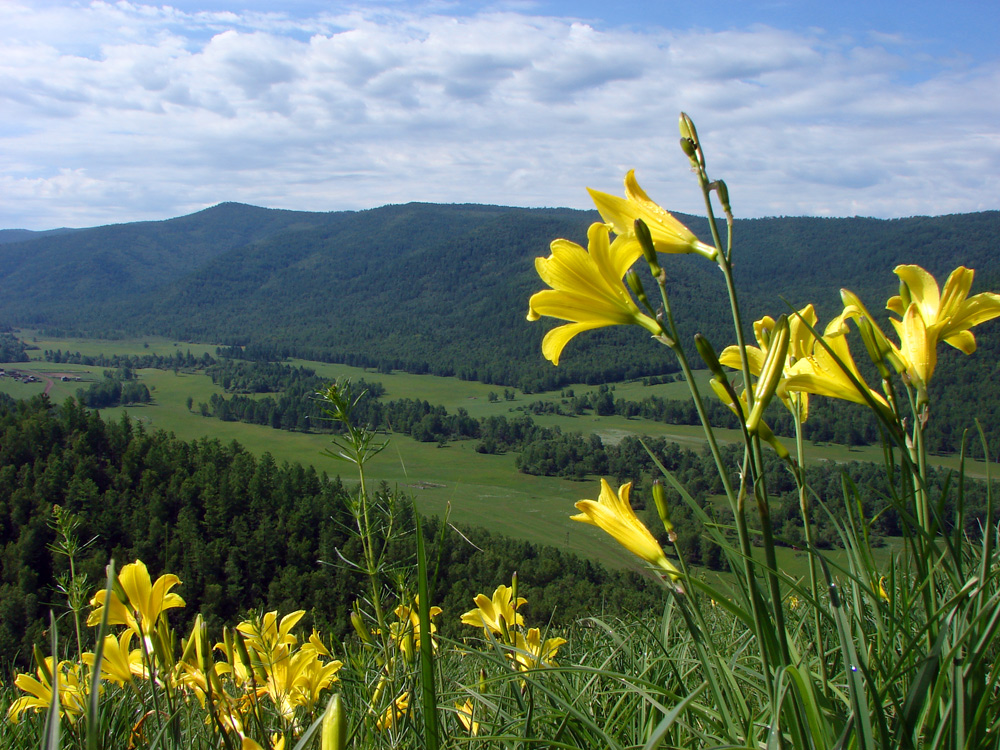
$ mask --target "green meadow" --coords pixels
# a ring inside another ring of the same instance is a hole
[[[424,513],[448,517],[453,523],[474,525],[538,543],[553,544],[614,566],[632,565],[632,558],[598,529],[569,521],[577,500],[598,495],[597,477],[582,482],[521,474],[514,468],[515,454],[491,455],[476,453],[474,440],[443,444],[418,442],[406,435],[385,435],[386,449],[369,465],[370,476],[411,493]],[[153,404],[104,410],[106,420],[123,412],[148,427],[168,430],[183,439],[215,438],[225,442],[236,440],[257,455],[268,452],[279,462],[298,462],[352,482],[351,467],[323,454],[330,446],[330,435],[286,431],[204,417],[197,413],[197,404],[224,392],[201,372],[140,369],[140,379],[151,389]],[[386,389],[385,399],[414,398],[445,406],[451,413],[462,407],[475,418],[493,415],[518,416],[521,408],[537,400],[561,401],[562,392],[524,395],[516,391],[513,400],[504,400],[504,387],[448,378],[396,372],[389,374],[341,365],[292,359],[291,365],[308,367],[332,381],[344,377],[382,382]],[[44,350],[62,349],[87,355],[150,354],[169,355],[176,351],[214,354],[215,346],[153,338],[112,340],[45,338],[28,333],[25,340],[38,347],[31,362],[7,364],[7,369],[35,373],[52,381],[50,398],[58,403],[102,377],[103,368],[45,362],[40,359]],[[627,435],[662,436],[697,451],[705,444],[701,427],[669,424],[615,416],[599,417],[590,413],[581,416],[531,415],[539,425],[596,435],[613,442]],[[687,397],[687,386],[681,381],[646,387],[640,381],[613,385],[615,397],[637,400],[653,394],[669,398]],[[810,446],[811,461],[882,461],[879,446],[850,449],[836,445]],[[20,399],[40,393],[47,383],[22,384],[3,377],[0,390]],[[987,466],[982,462],[967,462],[968,476],[985,477]],[[716,430],[721,440],[736,442],[741,438],[736,431]],[[958,468],[956,456],[934,459],[948,468]],[[597,389],[593,386],[579,385],[571,387],[577,395]],[[62,382],[61,374],[82,378],[80,382]],[[787,564],[794,565],[794,552],[787,550]],[[196,406],[192,412],[185,406],[189,396]],[[499,398],[489,401],[491,391]]]

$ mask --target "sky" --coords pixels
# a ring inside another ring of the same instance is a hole
[[[623,176],[631,168],[649,196],[670,210],[701,213],[701,196],[678,143],[677,116],[686,111],[698,126],[711,178],[726,180],[736,216],[869,216],[889,218],[1000,209],[1000,3],[995,0],[824,2],[801,0],[685,1],[455,0],[360,2],[179,0],[173,3],[0,0],[0,228],[50,229],[171,218],[227,201],[307,211],[355,210],[411,201],[590,208],[586,187],[621,194]]]

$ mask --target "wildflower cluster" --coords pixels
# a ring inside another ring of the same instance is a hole
[[[175,652],[176,635],[164,616],[168,610],[186,606],[182,598],[171,590],[181,582],[176,576],[166,573],[153,582],[142,560],[125,565],[109,590],[98,591],[91,600],[90,626],[124,626],[120,632],[103,635],[101,653],[83,652],[78,663],[66,660],[53,667],[53,658],[37,656],[37,679],[27,674],[18,675],[14,684],[29,695],[17,699],[8,709],[8,718],[16,722],[27,709],[47,711],[53,706],[53,685],[57,685],[59,714],[73,724],[85,713],[90,697],[90,670],[98,669],[98,691],[106,684],[128,689],[145,704],[164,699],[174,710],[193,699],[207,715],[207,721],[249,750],[260,745],[251,735],[262,737],[273,731],[268,746],[281,749],[286,737],[295,738],[303,732],[305,718],[311,718],[344,664],[334,659],[315,629],[305,640],[291,632],[305,613],[301,610],[279,618],[275,611],[240,623],[235,629],[225,629],[223,642],[211,644],[202,615],[196,615],[190,635],[180,641],[180,655]],[[147,731],[148,712],[144,712],[132,731],[134,740]]]

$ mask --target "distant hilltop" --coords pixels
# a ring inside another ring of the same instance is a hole
[[[0,323],[105,336],[159,334],[181,339],[254,346],[288,356],[454,375],[496,383],[541,388],[572,382],[597,382],[670,370],[672,361],[646,343],[639,330],[608,329],[571,343],[558,369],[543,360],[538,350],[547,325],[526,325],[527,298],[542,287],[532,264],[558,236],[585,243],[587,225],[600,218],[592,211],[414,203],[361,211],[320,213],[261,208],[227,202],[175,219],[46,232],[0,230]],[[917,262],[941,278],[958,264],[977,269],[977,288],[1000,289],[1000,211],[888,220],[864,218],[780,218],[736,220],[736,274],[747,322],[813,302],[825,320],[837,311],[841,286],[859,293],[876,311],[895,290],[894,265]],[[716,299],[715,268],[703,259],[675,256],[665,260],[674,311],[686,336],[700,330],[720,348],[728,344],[726,304]],[[709,236],[704,218],[679,217],[704,238]]]

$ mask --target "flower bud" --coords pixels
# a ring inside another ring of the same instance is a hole
[[[690,117],[685,113],[681,111],[679,118],[679,130],[682,137],[691,141],[696,145],[698,142],[698,135],[694,124]]]
[[[350,615],[350,620],[353,628],[363,643],[370,645],[372,641],[371,636],[362,618],[357,602],[356,601]]]
[[[701,333],[695,335],[695,340],[696,348],[699,354],[712,374],[724,382],[726,381],[726,375],[711,344]]]
[[[700,143],[696,129],[692,120],[687,114],[682,112],[679,119],[679,128],[682,138],[682,149],[689,158],[693,167],[704,169],[705,165],[704,157],[700,147]],[[684,145],[686,140],[688,145]]]
[[[649,307],[649,302],[638,274],[634,270],[630,269],[625,276],[626,282],[640,303],[647,308]]]
[[[775,393],[782,377],[790,339],[787,315],[781,315],[772,331],[767,354],[754,390],[755,401],[745,424],[749,433],[756,433],[762,419],[763,412]]]
[[[730,214],[731,212],[731,208],[728,191],[728,188],[726,184],[723,180],[715,180],[715,186],[720,202],[725,213]]]
[[[332,695],[324,712],[321,728],[321,750],[345,750],[347,739],[347,724],[346,715],[340,693]]]
[[[660,480],[654,480],[652,487],[652,492],[657,511],[664,528],[673,543],[675,536],[673,531],[674,527],[671,521],[669,507],[667,503],[665,489]]]
[[[661,274],[662,270],[659,264],[657,255],[652,237],[648,227],[640,217],[634,221],[634,226],[635,234],[654,278],[658,278]]]

